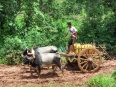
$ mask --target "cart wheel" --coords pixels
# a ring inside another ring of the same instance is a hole
[[[84,49],[80,52],[77,60],[79,68],[82,70],[80,71],[87,72],[93,72],[97,71],[100,66],[100,65],[102,61],[101,55],[99,51],[95,48],[93,47],[89,47],[91,48],[86,48]]]

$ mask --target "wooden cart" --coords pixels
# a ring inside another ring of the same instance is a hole
[[[76,60],[79,68],[80,68],[82,72],[92,72],[92,73],[98,70],[102,62],[102,56],[104,55],[108,55],[106,56],[110,57],[106,51],[103,49],[105,48],[100,46],[96,47],[95,45],[91,44],[82,44],[84,45],[80,44],[74,44],[74,49],[71,45],[70,50],[70,51],[67,55],[65,52],[61,52],[60,55],[66,58],[66,60],[71,62]]]

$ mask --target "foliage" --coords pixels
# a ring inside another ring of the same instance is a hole
[[[103,75],[100,75],[96,76],[89,80],[88,85],[90,87],[115,87],[116,86],[115,81],[112,77],[111,79],[111,75],[105,75],[101,76]]]
[[[30,49],[33,45],[40,46],[54,45],[61,49],[63,45],[63,47],[66,47],[66,43],[68,39],[68,36],[63,42],[61,38],[64,36],[64,35],[67,30],[67,24],[65,24],[69,21],[72,22],[73,26],[75,26],[78,30],[78,35],[79,39],[75,42],[84,43],[89,43],[94,42],[97,44],[105,44],[107,48],[107,51],[111,51],[116,54],[116,37],[116,1],[114,0],[93,0],[95,1],[87,0],[71,0],[73,1],[67,0],[26,0],[28,1],[20,0],[10,0],[4,1],[6,0],[0,0],[0,47],[2,48],[0,51],[1,56],[0,57],[1,59],[10,57],[6,55],[11,55],[11,51],[12,50],[16,50],[15,51],[16,56],[19,56],[19,51],[21,52],[25,47],[29,47]],[[6,53],[6,50],[10,50],[10,51]],[[15,43],[14,45],[15,41],[16,39],[16,45]]]
[[[2,56],[3,54],[2,59],[3,63],[10,64],[16,64],[20,63],[21,59],[20,60],[21,50],[20,49],[23,49],[25,46],[26,45],[22,43],[24,42],[20,41],[22,40],[17,37],[13,37],[15,38],[7,37],[9,38],[5,38],[5,40],[4,45],[6,47],[1,49]],[[18,47],[19,49],[17,49]],[[4,60],[6,61],[3,61]]]
[[[116,81],[116,70],[115,70],[112,75],[112,76]]]

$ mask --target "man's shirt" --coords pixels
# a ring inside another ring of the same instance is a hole
[[[76,37],[75,34],[76,36],[77,29],[73,26],[72,25],[70,29],[69,27],[67,32],[69,32],[71,36]]]

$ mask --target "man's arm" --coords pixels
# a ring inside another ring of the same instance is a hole
[[[68,34],[68,32],[67,32],[62,39],[65,39]]]

